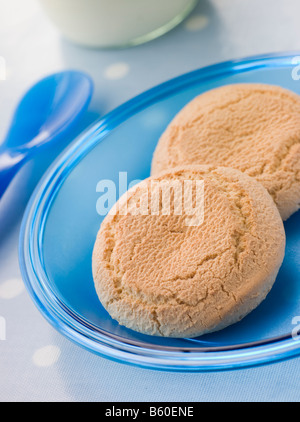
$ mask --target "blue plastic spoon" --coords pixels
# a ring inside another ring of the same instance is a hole
[[[23,164],[37,152],[41,147],[50,146],[69,130],[78,120],[86,109],[90,101],[93,90],[93,83],[89,76],[83,73],[76,71],[66,71],[51,75],[43,79],[33,86],[25,95],[20,102],[14,114],[10,128],[4,141],[0,146],[0,199],[11,181]]]

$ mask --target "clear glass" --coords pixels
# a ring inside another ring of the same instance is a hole
[[[56,26],[66,38],[78,44],[90,47],[107,48],[117,48],[131,46],[144,43],[160,36],[174,28],[188,16],[197,4],[198,0],[80,0],[39,0],[43,9]]]
[[[155,369],[181,371],[206,371],[230,369],[267,363],[300,355],[299,336],[292,335],[300,321],[300,265],[300,212],[293,215],[285,224],[287,238],[286,255],[274,286],[263,303],[241,321],[223,330],[194,339],[176,339],[145,336],[122,327],[112,320],[100,304],[94,288],[91,270],[91,256],[96,234],[103,218],[96,212],[96,205],[99,194],[96,189],[97,183],[104,179],[113,180],[118,187],[119,172],[128,172],[128,182],[149,177],[152,155],[159,137],[175,114],[189,101],[198,94],[221,85],[239,82],[259,82],[280,85],[300,93],[298,70],[293,55],[258,57],[215,65],[189,73],[169,81],[144,93],[121,106],[96,123],[71,144],[49,169],[34,192],[24,216],[20,236],[20,265],[25,284],[39,310],[58,331],[81,346],[97,354],[118,361]]]

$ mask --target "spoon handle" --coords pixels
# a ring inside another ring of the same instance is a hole
[[[20,154],[13,156],[8,153],[10,152],[2,152],[0,155],[0,200],[12,180],[20,168],[24,160],[24,155]]]

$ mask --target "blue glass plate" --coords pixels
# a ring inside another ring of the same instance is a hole
[[[97,202],[102,194],[96,190],[100,180],[112,180],[117,187],[116,200],[119,195],[119,172],[127,172],[128,183],[149,177],[152,155],[159,137],[175,114],[196,95],[221,85],[242,82],[259,82],[279,85],[290,89],[300,94],[300,57],[288,53],[278,56],[265,56],[223,63],[194,71],[169,81],[146,92],[121,106],[96,123],[77,139],[70,146],[56,161],[47,172],[36,189],[25,212],[20,235],[20,266],[25,283],[35,303],[41,312],[56,329],[74,342],[95,353],[117,361],[154,369],[174,371],[203,371],[229,369],[268,363],[300,355],[300,347],[297,331],[300,326],[300,212],[293,215],[285,224],[287,239],[286,256],[274,286],[264,302],[243,320],[221,331],[194,339],[171,339],[142,335],[118,325],[100,305],[94,287],[91,270],[91,256],[96,234],[103,218],[98,212]]]

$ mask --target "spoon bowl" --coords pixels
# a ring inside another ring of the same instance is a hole
[[[38,82],[28,90],[19,103],[16,109],[12,119],[11,125],[6,137],[0,146],[0,200],[10,182],[20,168],[37,150],[51,145],[72,128],[86,110],[90,101],[93,90],[93,84],[91,78],[84,73],[77,71],[63,71],[65,72],[56,73],[46,77]]]

